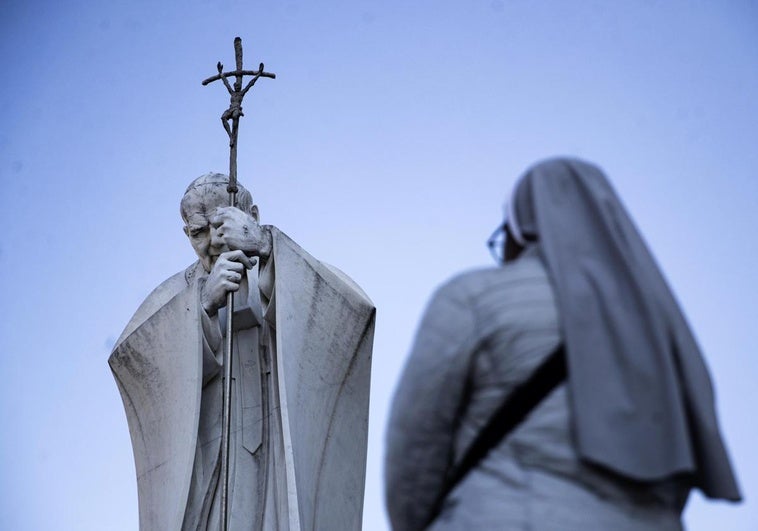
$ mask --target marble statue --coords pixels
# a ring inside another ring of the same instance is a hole
[[[228,207],[227,176],[210,173],[191,182],[180,204],[185,231],[199,260],[160,284],[143,302],[116,343],[109,362],[123,398],[137,467],[140,531],[211,530],[219,529],[222,374],[227,293],[235,290],[233,375],[230,449],[229,524],[230,530],[360,530],[364,489],[370,370],[375,314],[371,300],[352,280],[335,268],[315,259],[276,227],[260,225],[250,193],[240,186],[237,207]]]

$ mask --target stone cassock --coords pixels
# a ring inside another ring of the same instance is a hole
[[[140,530],[218,530],[221,489],[219,485],[223,359],[226,310],[221,302],[230,286],[239,287],[235,300],[230,472],[230,530],[360,529],[364,486],[371,355],[375,313],[372,302],[354,282],[338,270],[315,259],[278,229],[259,225],[250,194],[240,187],[239,208],[225,207],[227,177],[209,173],[192,182],[181,203],[186,232],[200,260],[160,284],[141,305],[118,340],[109,361],[123,399],[131,436],[137,472]]]

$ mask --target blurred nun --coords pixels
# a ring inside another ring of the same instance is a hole
[[[485,529],[522,530],[679,530],[689,490],[697,488],[710,498],[738,501],[741,497],[718,426],[710,377],[690,328],[650,252],[603,173],[595,166],[576,159],[551,159],[533,166],[518,182],[509,201],[504,226],[503,266],[460,274],[437,290],[428,306],[394,398],[387,434],[386,502],[394,531]],[[458,467],[480,443],[480,432],[493,429],[493,413],[538,378],[534,375],[552,358],[560,359],[564,371],[532,405],[509,404],[508,418],[516,407],[523,418],[461,473]]]

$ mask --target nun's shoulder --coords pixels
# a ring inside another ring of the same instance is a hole
[[[468,270],[458,273],[441,285],[436,292],[437,296],[460,299],[476,299],[488,293],[510,289],[522,284],[537,281],[547,281],[547,273],[539,257],[535,255],[529,255],[501,266],[483,267]]]
[[[501,275],[504,267],[498,266],[491,266],[489,267],[481,267],[469,269],[458,273],[454,275],[441,285],[440,289],[455,291],[461,290],[465,291],[480,284],[485,283]]]
[[[493,266],[470,269],[457,273],[439,286],[436,291],[437,296],[457,298],[463,298],[474,297],[497,282],[497,279],[502,277],[505,267]]]

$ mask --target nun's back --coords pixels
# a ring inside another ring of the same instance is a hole
[[[419,458],[410,446],[426,446],[431,455],[435,454],[434,445],[450,436],[425,425],[407,441],[396,427],[419,425],[419,420],[446,416],[442,408],[460,407],[455,428],[448,446],[458,460],[496,408],[561,342],[555,298],[547,273],[534,249],[527,249],[520,258],[506,266],[462,274],[440,289],[427,312],[406,372],[425,375],[425,387],[451,388],[431,404],[409,389],[415,384],[407,379],[401,382],[391,420],[387,462],[388,506],[395,530],[414,529],[413,515],[407,497],[433,483],[436,464]],[[440,515],[430,527],[434,531],[483,530],[541,530],[580,531],[605,530],[624,531],[681,530],[680,516],[689,488],[672,484],[640,485],[614,477],[582,464],[572,443],[566,385],[562,383],[498,446],[464,478],[447,499]],[[444,371],[434,364],[446,362],[423,350],[429,345],[443,345],[460,340],[474,346],[458,354],[470,359],[446,364]],[[457,393],[450,384],[456,377],[466,381],[458,398],[448,398]],[[443,335],[437,342],[423,340],[428,335]],[[473,334],[474,340],[464,339]]]

